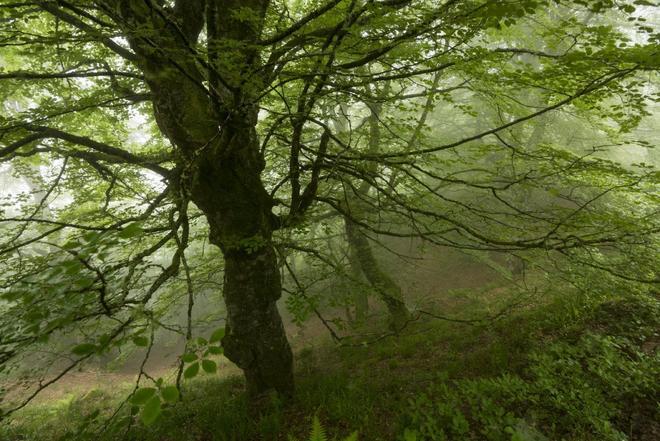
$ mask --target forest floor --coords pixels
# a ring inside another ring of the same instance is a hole
[[[492,269],[468,255],[444,248],[425,250],[423,254],[417,252],[417,245],[407,240],[390,239],[388,246],[393,252],[380,257],[389,270],[400,269],[403,264],[406,271],[397,271],[398,282],[406,288],[406,300],[416,308],[423,308],[453,314],[464,314],[467,307],[476,303],[483,304],[502,291],[501,286],[505,281]],[[34,399],[35,403],[65,402],[93,391],[105,391],[116,392],[118,388],[129,390],[135,382],[144,351],[139,350],[106,363],[95,360],[68,374],[57,382],[45,389]],[[286,311],[285,302],[281,300],[279,307],[282,313],[288,337],[294,352],[304,352],[333,345],[328,330],[319,319],[313,316],[300,326],[294,324],[292,316]],[[153,347],[145,369],[152,377],[172,380],[176,374],[179,357],[183,350],[183,342],[169,342],[165,343],[159,342]],[[353,335],[362,333],[379,335],[387,332],[387,326],[382,306],[372,297],[370,316],[361,326],[339,333]],[[240,370],[223,357],[217,357],[218,377],[223,378],[240,375]],[[345,319],[343,310],[323,311],[327,318]],[[57,372],[58,366],[52,366],[52,371]]]
[[[581,298],[563,295],[527,297],[510,309],[513,297],[504,295],[503,288],[492,286],[477,290],[453,290],[433,311],[452,318],[498,317],[478,323],[463,323],[421,315],[394,336],[387,333],[383,318],[376,315],[367,323],[346,331],[355,337],[336,343],[324,332],[320,323],[312,321],[303,328],[289,329],[296,353],[297,396],[289,402],[269,401],[258,416],[248,412],[242,381],[237,369],[222,361],[217,375],[201,375],[185,383],[182,402],[168,406],[152,426],[146,427],[123,412],[108,425],[106,420],[130,390],[135,377],[127,373],[78,373],[0,428],[2,441],[126,440],[155,441],[342,440],[356,431],[360,441],[487,440],[499,441],[602,440],[654,441],[660,438],[658,406],[660,367],[657,348],[660,325],[660,304],[655,296]],[[166,363],[158,374],[168,382],[175,374]],[[315,420],[322,424],[310,435]]]

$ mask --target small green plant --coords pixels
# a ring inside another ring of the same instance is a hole
[[[140,419],[145,426],[150,426],[159,418],[162,413],[163,404],[172,404],[178,402],[180,397],[179,389],[175,385],[164,386],[163,378],[159,378],[155,383],[154,387],[142,387],[135,390],[130,399],[133,414],[139,413]],[[183,370],[183,378],[190,379],[198,375],[201,366],[203,371],[209,374],[217,373],[217,363],[207,357],[224,353],[221,342],[225,332],[223,328],[219,328],[212,333],[208,340],[202,337],[196,339],[181,357],[182,362],[188,366]]]
[[[199,372],[201,366],[202,370],[207,373],[212,374],[217,371],[217,363],[207,357],[214,355],[219,355],[223,353],[223,349],[221,345],[221,341],[224,336],[224,328],[219,328],[213,332],[208,340],[202,337],[200,337],[193,341],[186,353],[181,356],[181,360],[188,365],[183,372],[184,378],[189,379],[195,377]]]
[[[307,441],[331,441],[327,434],[325,429],[319,420],[318,416],[314,416],[312,421],[312,425],[309,437],[308,436]],[[358,436],[357,432],[353,432],[352,434],[347,437],[342,439],[341,441],[358,441]],[[297,441],[295,437],[289,436],[289,441]]]

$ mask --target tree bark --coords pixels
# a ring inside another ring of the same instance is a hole
[[[358,323],[365,320],[368,314],[369,308],[369,297],[365,286],[358,285],[357,290],[355,287],[356,281],[361,279],[362,274],[359,256],[355,248],[349,238],[349,262],[351,274],[354,281],[355,282],[351,283],[353,292],[353,297],[355,304],[355,321]],[[345,226],[351,220],[344,217]]]
[[[223,341],[226,356],[244,371],[247,385],[248,397],[257,398],[271,390],[275,390],[282,396],[292,396],[294,386],[292,354],[276,304],[281,292],[280,279],[275,253],[271,246],[266,246],[255,252],[233,252],[225,253],[225,273],[224,296],[227,312],[226,334]]]

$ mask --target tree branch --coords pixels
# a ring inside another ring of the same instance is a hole
[[[87,147],[107,155],[121,159],[125,163],[141,166],[157,173],[165,177],[169,176],[170,170],[148,161],[147,159],[131,153],[125,150],[81,136],[76,135],[49,127],[28,125],[26,129],[36,132],[0,150],[0,158],[12,153],[22,146],[39,139],[52,138],[60,139],[75,144]]]
[[[101,42],[108,48],[122,57],[132,62],[137,61],[137,55],[115,42],[109,37],[105,36],[97,29],[92,26],[87,24],[78,18],[62,10],[50,2],[42,1],[37,3],[45,10],[54,16],[76,28],[85,32],[90,35],[95,35],[99,37]]]

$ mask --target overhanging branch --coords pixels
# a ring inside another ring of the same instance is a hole
[[[21,147],[41,139],[58,139],[89,148],[93,150],[120,160],[119,162],[140,166],[155,172],[162,176],[167,177],[171,171],[163,167],[150,161],[150,159],[139,156],[122,149],[97,141],[87,137],[75,135],[61,130],[42,126],[33,126],[29,125],[25,128],[34,132],[20,140],[13,143],[4,148],[0,149],[0,158],[12,154]]]

